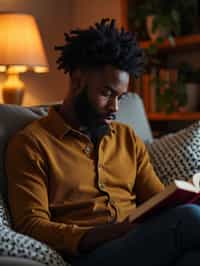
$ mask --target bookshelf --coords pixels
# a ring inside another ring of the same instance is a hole
[[[162,44],[158,46],[158,53],[163,54],[163,53],[184,52],[192,50],[190,49],[195,49],[200,48],[200,34],[191,34],[193,35],[184,36],[180,36],[175,38],[175,46],[171,45],[168,40],[165,40]],[[148,112],[147,108],[147,113],[149,120],[178,120],[200,120],[200,112],[178,112],[169,114],[152,112]],[[151,41],[144,41],[139,43],[140,45],[143,49],[147,49],[152,43]],[[145,106],[149,105],[148,103],[144,101]]]
[[[160,112],[149,110],[149,103],[148,99],[152,96],[150,92],[150,87],[145,85],[142,96],[144,103],[145,108],[150,122],[150,124],[154,124],[154,127],[157,131],[156,125],[160,123],[168,123],[170,129],[170,124],[177,124],[177,126],[180,121],[180,129],[182,124],[187,123],[191,123],[196,120],[200,120],[200,111],[190,112],[176,112],[168,114]],[[167,38],[162,44],[156,45],[158,49],[158,57],[164,58],[166,59],[169,55],[172,57],[181,56],[181,58],[184,53],[188,53],[196,51],[197,53],[200,46],[200,34],[193,34],[175,37],[175,43],[174,47]],[[120,5],[121,3],[121,25],[128,31],[128,0],[121,0]],[[148,40],[139,42],[140,47],[144,49],[149,49],[150,45],[155,44],[152,41]],[[172,130],[173,132],[173,127]]]
[[[148,113],[148,117],[149,119],[154,121],[163,120],[193,120],[200,120],[200,112],[179,112],[167,114],[165,113],[150,113],[152,112]]]
[[[177,51],[179,52],[188,50],[198,48],[200,47],[200,34],[191,34],[193,35],[189,35],[183,36],[175,37],[175,46],[172,46],[168,40],[167,39],[161,44],[157,46],[160,53],[177,52]],[[141,48],[146,49],[154,42],[150,41],[142,41],[144,42],[140,42],[140,47],[143,47]]]

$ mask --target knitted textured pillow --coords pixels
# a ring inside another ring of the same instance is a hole
[[[188,127],[177,132],[178,133],[169,134],[153,141],[151,144],[147,145],[151,161],[154,167],[155,171],[165,185],[169,184],[176,178],[180,178],[186,180],[190,178],[196,173],[200,171],[200,121],[197,121]]]
[[[1,194],[0,195],[0,225],[4,225],[10,227],[11,227],[11,218],[6,204]]]
[[[24,258],[39,262],[45,265],[54,266],[66,266],[71,265],[66,262],[64,262],[63,258],[54,250],[45,244],[30,237],[22,234],[18,233],[11,229],[11,218],[6,204],[1,194],[0,195],[0,256],[10,256],[20,258]]]

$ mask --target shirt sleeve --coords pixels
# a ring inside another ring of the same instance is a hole
[[[135,186],[136,190],[136,196],[138,204],[142,203],[150,198],[154,195],[164,190],[164,186],[161,182],[156,174],[150,161],[148,152],[146,148],[146,146],[141,139],[137,136],[136,137],[136,159],[137,163],[136,180]]]
[[[48,165],[45,161],[45,156],[42,152],[41,149],[36,141],[30,137],[21,133],[17,135],[10,141],[7,149],[5,166],[8,179],[8,198],[15,229],[20,232],[28,235],[40,241],[45,243],[60,252],[75,255],[78,253],[78,247],[81,237],[91,228],[85,227],[81,227],[77,225],[60,223],[51,221],[51,215],[49,210],[48,197]]]

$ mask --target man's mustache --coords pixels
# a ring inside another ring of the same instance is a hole
[[[101,116],[105,119],[115,120],[116,118],[116,114],[114,113],[110,113],[108,114],[107,114],[103,116]]]

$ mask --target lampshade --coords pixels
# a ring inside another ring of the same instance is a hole
[[[37,71],[37,66],[44,68],[44,71],[47,70],[48,66],[42,42],[38,28],[35,20],[32,15],[12,13],[0,13],[0,55],[0,66],[9,66],[13,65],[18,66],[25,66],[32,69]]]
[[[11,75],[15,76],[12,82],[16,81],[16,74],[31,70],[38,73],[48,72],[48,65],[44,49],[38,27],[35,20],[33,16],[28,14],[8,13],[4,13],[0,13],[0,72],[6,72]],[[11,93],[11,80],[5,85],[5,89],[7,86],[7,93],[9,88]],[[20,80],[19,86],[23,87],[21,82]],[[12,89],[12,93],[14,92]]]

